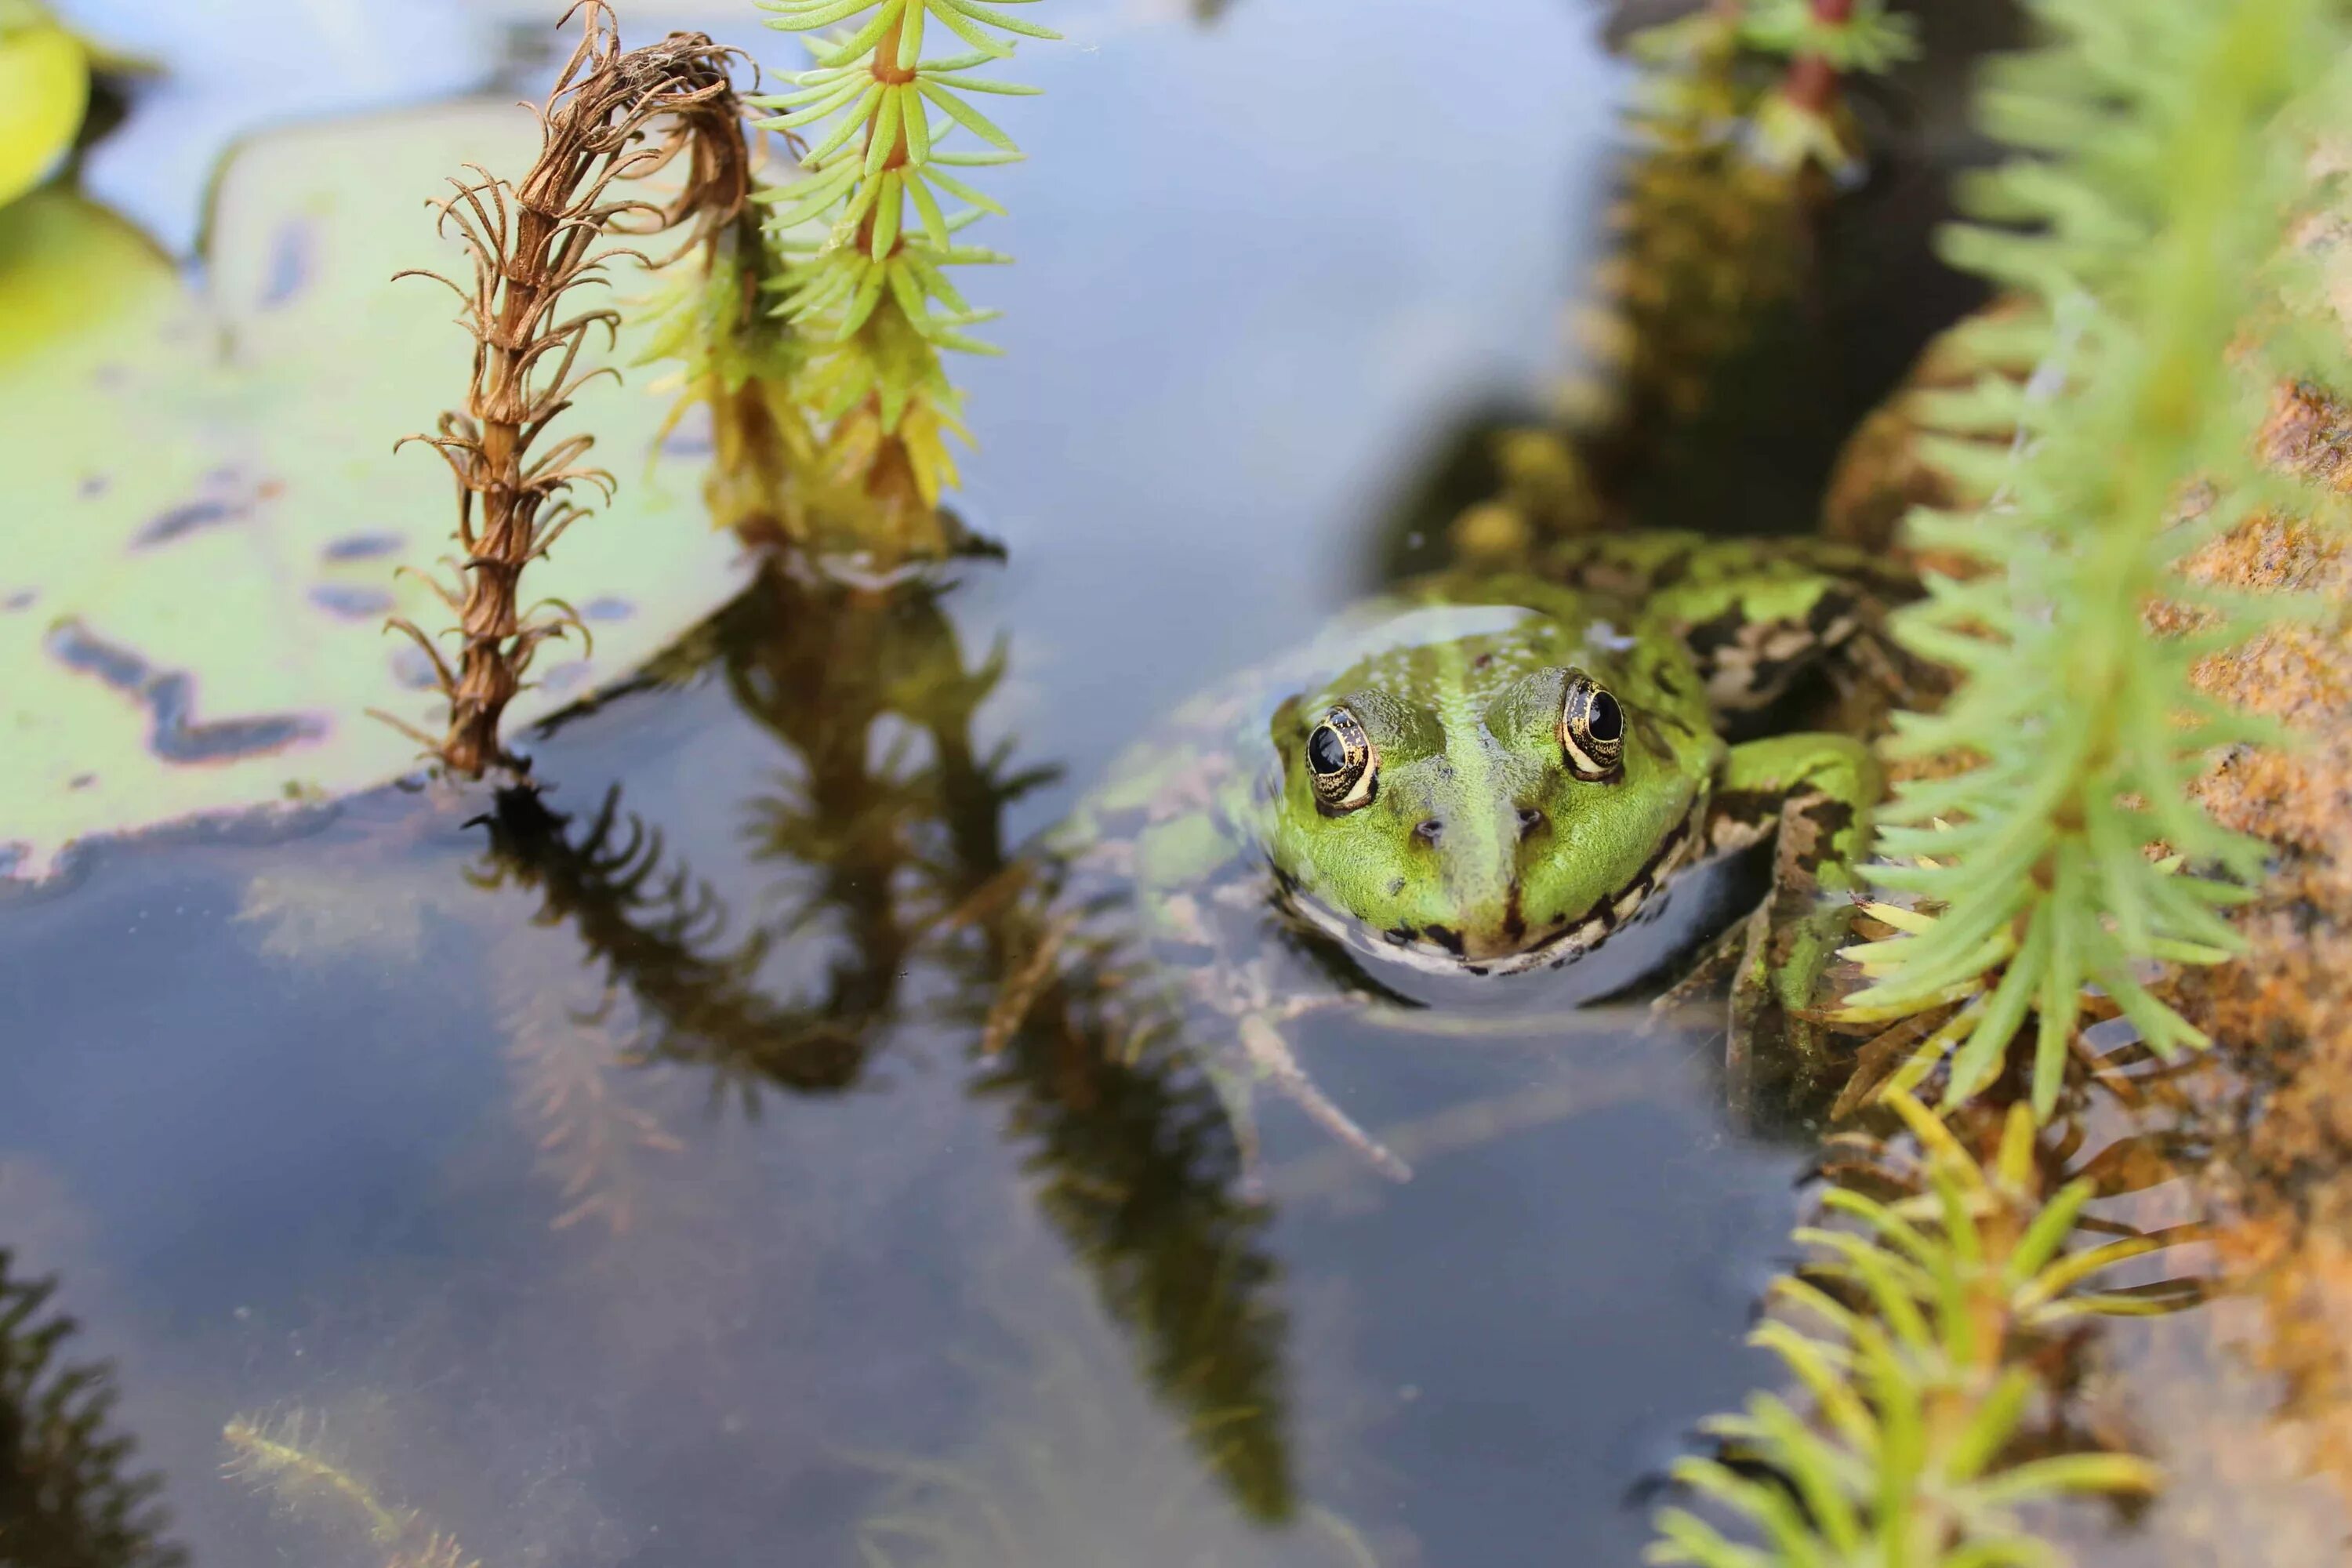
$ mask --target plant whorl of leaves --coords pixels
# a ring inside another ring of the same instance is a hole
[[[184,1554],[158,1540],[165,1521],[155,1500],[161,1479],[123,1474],[133,1443],[108,1427],[115,1395],[110,1372],[100,1365],[58,1364],[58,1350],[75,1330],[72,1321],[47,1311],[54,1282],[10,1278],[8,1251],[0,1248],[0,1563],[38,1564],[45,1568],[173,1568]]]
[[[2221,910],[2262,867],[2263,846],[2214,825],[2186,795],[2211,747],[2268,737],[2253,721],[2200,695],[2189,679],[2193,665],[2284,613],[2276,600],[2236,599],[2187,584],[2174,569],[2186,554],[2282,493],[2256,467],[2252,432],[2278,380],[2344,363],[2342,345],[2280,310],[2284,218],[2307,187],[2295,111],[2317,103],[2350,38],[2343,0],[2265,0],[2260,5],[2034,0],[2050,42],[1994,75],[1980,102],[1986,127],[2025,155],[1976,184],[1969,204],[1983,222],[1949,237],[1953,258],[2039,304],[2027,331],[2041,370],[2023,386],[1998,375],[1937,401],[1930,416],[1948,436],[1930,454],[1986,503],[1968,516],[1918,513],[1910,524],[1917,543],[1980,565],[1969,577],[1929,576],[1927,598],[1897,623],[1902,641],[1962,677],[1955,697],[1938,714],[1905,716],[1894,749],[1966,761],[1958,773],[1906,783],[1882,816],[1880,884],[1918,897],[1900,935],[1850,950],[1872,981],[1846,1005],[1853,1020],[1887,1019],[1969,997],[1946,1103],[1962,1101],[1993,1079],[2030,1009],[2039,1014],[2032,1100],[2041,1115],[2055,1102],[2086,984],[2100,986],[2160,1055],[2205,1041],[2146,987],[2152,963],[2218,961],[2235,946]],[[2144,617],[2159,599],[2189,607],[2203,622],[2190,636],[2152,637]]]
[[[868,472],[870,488],[882,489],[898,469],[929,506],[958,478],[944,434],[969,439],[940,351],[996,352],[964,330],[996,314],[971,307],[948,277],[949,267],[1006,262],[1005,255],[957,243],[959,231],[999,205],[948,170],[1015,161],[1022,155],[1010,137],[967,100],[973,94],[1028,94],[1040,90],[974,73],[1013,52],[1000,33],[1051,39],[1060,35],[976,0],[760,0],[777,28],[802,33],[863,17],[845,38],[810,41],[816,67],[791,79],[793,90],[748,101],[778,113],[756,124],[813,138],[797,182],[761,191],[757,199],[773,205],[769,226],[792,258],[781,279],[780,312],[817,337],[802,387],[810,410],[829,425],[835,467]],[[933,20],[968,47],[968,52],[924,59],[926,27]],[[939,144],[959,129],[982,145],[961,151]],[[814,241],[795,232],[821,218],[828,228]],[[941,197],[968,204],[950,213]]]
[[[1674,1477],[1763,1543],[1738,1542],[1686,1508],[1662,1510],[1649,1562],[1713,1568],[1969,1568],[2056,1563],[2058,1553],[2016,1524],[2017,1506],[2068,1495],[2145,1492],[2157,1483],[2154,1468],[2135,1456],[2097,1452],[2012,1458],[2038,1385],[2025,1361],[2034,1347],[2090,1319],[2173,1310],[2178,1292],[2085,1288],[2093,1275],[2168,1245],[2164,1237],[2138,1235],[2066,1250],[2095,1184],[2078,1178],[2044,1200],[2033,1163],[2034,1122],[2024,1106],[2012,1107],[1992,1166],[1979,1165],[1942,1121],[1898,1089],[1886,1095],[1927,1152],[1927,1191],[1892,1203],[1833,1187],[1824,1202],[1847,1225],[1799,1230],[1814,1257],[1803,1272],[1774,1282],[1780,1312],[1750,1337],[1777,1352],[1811,1399],[1810,1416],[1771,1394],[1752,1396],[1744,1414],[1706,1423],[1739,1465],[1701,1457],[1680,1461]]]

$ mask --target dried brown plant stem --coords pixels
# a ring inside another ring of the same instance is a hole
[[[575,285],[603,281],[606,265],[622,256],[653,264],[641,251],[604,242],[612,236],[641,237],[691,225],[678,253],[710,243],[741,212],[751,185],[751,153],[730,68],[737,54],[698,33],[673,33],[657,43],[625,52],[604,0],[582,0],[583,35],[538,117],[543,141],[538,159],[520,183],[508,183],[474,165],[435,206],[443,232],[456,231],[472,264],[470,289],[438,275],[465,302],[459,319],[477,344],[464,409],[444,414],[436,435],[411,437],[436,447],[458,481],[458,584],[433,584],[459,619],[462,646],[454,668],[413,621],[391,621],[425,650],[450,710],[445,735],[417,737],[452,771],[478,777],[492,765],[519,766],[499,740],[500,715],[522,685],[540,644],[585,627],[560,601],[522,607],[521,573],[586,511],[569,493],[581,483],[612,495],[612,476],[583,464],[593,437],[573,432],[537,453],[531,449],[585,383],[611,367],[583,371],[578,363],[590,332],[603,327],[609,342],[620,318],[609,308],[564,314],[563,298]],[[683,185],[667,205],[617,191],[684,162]]]

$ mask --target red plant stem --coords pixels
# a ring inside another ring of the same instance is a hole
[[[1835,65],[1818,52],[1800,55],[1792,63],[1780,90],[1793,106],[1809,114],[1821,117],[1832,111],[1837,103],[1840,79]],[[1842,26],[1852,19],[1855,0],[1811,0],[1811,11],[1813,21],[1822,26]]]

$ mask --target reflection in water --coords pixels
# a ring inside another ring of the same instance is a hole
[[[697,1066],[752,1107],[764,1089],[820,1095],[850,1088],[896,1026],[919,1016],[967,1043],[976,1093],[1004,1107],[1004,1134],[1022,1150],[1038,1205],[1089,1273],[1106,1311],[1133,1336],[1145,1375],[1249,1519],[1281,1521],[1297,1507],[1286,1435],[1278,1272],[1266,1248],[1267,1209],[1243,1197],[1243,1165],[1223,1100],[1186,1055],[1159,991],[1125,985],[1129,960],[1109,942],[1062,943],[1031,893],[1056,880],[1051,868],[1005,853],[1003,810],[1056,771],[1013,765],[1009,743],[984,752],[973,739],[973,716],[1001,680],[1004,648],[969,667],[944,603],[953,584],[919,577],[885,587],[838,584],[777,558],[692,641],[746,716],[782,747],[786,764],[750,810],[751,859],[782,871],[772,913],[742,935],[718,894],[611,794],[583,827],[528,791],[499,796],[476,883],[530,889],[541,901],[537,924],[570,928],[603,982],[587,989],[526,931],[499,939],[492,955],[510,1041],[569,1220],[593,1214],[620,1230],[627,1224],[626,1165],[673,1141],[606,1070],[616,1061]],[[781,1002],[762,986],[764,969],[788,945],[829,955],[812,993]]]
[[[126,1473],[135,1445],[130,1437],[109,1429],[115,1394],[110,1366],[73,1363],[62,1359],[75,1325],[47,1310],[55,1282],[13,1277],[9,1251],[0,1248],[0,1562],[32,1568],[162,1568],[184,1561],[183,1552],[161,1540],[166,1521],[155,1500],[161,1479]]]
[[[1276,1540],[1257,1530],[1202,1487],[1173,1446],[1180,1441],[1103,1342],[1100,1325],[1063,1290],[1002,1315],[1011,1352],[971,1363],[987,1407],[997,1413],[971,1441],[936,1458],[856,1455],[890,1481],[857,1528],[859,1550],[871,1567],[1087,1568],[1140,1562],[1189,1565],[1310,1563],[1321,1568],[1371,1568],[1384,1560],[1351,1522],[1318,1505],[1301,1506],[1297,1529]]]

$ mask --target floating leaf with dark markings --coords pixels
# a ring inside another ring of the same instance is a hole
[[[0,470],[9,477],[0,533],[0,875],[42,876],[72,842],[205,815],[313,802],[386,782],[416,765],[415,742],[364,711],[373,707],[428,726],[438,711],[421,653],[381,631],[387,615],[447,618],[403,565],[425,566],[448,550],[449,476],[429,453],[393,450],[461,395],[472,348],[444,290],[393,273],[452,261],[424,205],[465,162],[520,171],[534,148],[530,116],[511,105],[471,104],[289,130],[247,144],[224,169],[214,201],[203,292],[191,292],[170,263],[121,220],[66,192],[41,190],[0,211]],[[530,588],[576,606],[594,637],[592,658],[548,657],[510,717],[525,724],[633,668],[732,592],[732,545],[705,524],[694,467],[656,450],[665,401],[604,380],[584,390],[558,430],[591,432],[621,488],[615,503],[568,532]],[[625,304],[655,286],[640,269],[618,267],[612,291]],[[625,328],[614,363],[638,353]]]

